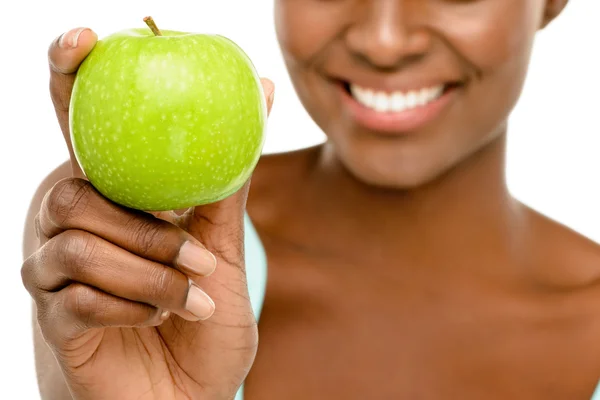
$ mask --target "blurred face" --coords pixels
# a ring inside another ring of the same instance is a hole
[[[517,101],[523,85],[535,34],[560,8],[558,0],[276,0],[276,25],[279,40],[290,75],[301,101],[317,124],[322,128],[345,167],[359,179],[373,185],[397,188],[408,188],[421,185],[437,177],[504,133],[508,116]]]

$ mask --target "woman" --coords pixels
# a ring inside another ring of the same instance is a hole
[[[236,393],[246,399],[590,399],[600,374],[600,246],[522,205],[509,194],[504,178],[507,119],[521,92],[536,32],[556,18],[568,0],[336,0],[277,0],[276,9],[277,32],[291,78],[306,109],[329,138],[325,144],[293,152],[262,157],[251,184],[222,202],[179,213],[146,214],[125,209],[105,200],[83,178],[74,158],[43,181],[30,209],[22,279],[36,302],[36,356],[41,389],[44,399],[232,399]],[[90,29],[78,29],[61,36],[50,48],[52,98],[68,145],[68,103],[75,72],[97,39]],[[264,296],[260,286],[262,243],[268,260],[268,283]],[[265,92],[272,105],[273,84],[265,80]],[[253,224],[244,221],[246,208]]]

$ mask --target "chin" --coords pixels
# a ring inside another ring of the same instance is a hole
[[[420,162],[412,162],[408,159],[400,157],[390,160],[385,157],[364,157],[350,158],[343,157],[341,161],[344,167],[353,178],[365,185],[382,189],[403,191],[414,190],[426,185],[433,181],[445,172],[447,168],[435,167],[433,163],[427,164]]]
[[[493,155],[492,159],[501,163],[504,152],[506,124],[501,124],[495,129],[490,129],[488,135],[477,135],[473,132],[464,132],[455,135],[451,130],[440,135],[438,130],[400,137],[386,138],[373,134],[368,134],[363,131],[346,130],[345,134],[329,135],[330,152],[354,179],[366,185],[385,189],[405,191],[418,189],[432,184],[447,176],[458,167],[470,161],[480,160],[484,154]]]

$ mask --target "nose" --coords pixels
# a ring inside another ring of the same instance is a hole
[[[425,24],[428,0],[367,0],[361,8],[357,10],[355,21],[346,32],[345,40],[350,51],[360,60],[380,69],[397,69],[403,64],[420,58],[427,53],[431,45],[431,35]]]

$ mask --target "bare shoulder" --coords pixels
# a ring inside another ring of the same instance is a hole
[[[53,170],[40,184],[33,195],[28,211],[25,222],[23,240],[23,257],[24,259],[30,256],[36,249],[38,245],[34,226],[34,219],[39,211],[42,201],[46,193],[59,181],[72,175],[70,163],[69,162],[65,162]]]
[[[265,223],[285,208],[289,209],[290,203],[297,195],[312,172],[320,153],[321,145],[288,152],[264,155],[260,160],[254,172],[248,202],[248,213],[257,224]]]
[[[530,248],[532,252],[529,262],[524,269],[530,268],[529,273],[534,279],[530,280],[530,296],[540,301],[536,304],[542,312],[540,317],[548,322],[544,331],[558,336],[566,348],[570,349],[574,361],[579,367],[576,373],[578,378],[589,377],[591,382],[596,382],[600,372],[600,301],[600,244],[564,225],[532,210],[530,214],[533,231]]]
[[[529,247],[533,250],[530,265],[535,265],[536,275],[542,277],[545,284],[556,289],[570,291],[595,290],[598,294],[598,307],[600,311],[600,244],[568,227],[532,209],[528,209],[529,216],[533,230]]]

